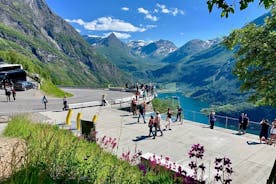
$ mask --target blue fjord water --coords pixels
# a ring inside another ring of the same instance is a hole
[[[208,108],[209,104],[202,102],[199,101],[192,98],[186,97],[180,92],[175,92],[173,93],[160,93],[158,94],[158,98],[162,99],[166,99],[166,98],[170,99],[174,99],[176,103],[178,102],[181,106],[184,112],[184,119],[185,119],[197,122],[204,124],[209,125],[208,116],[201,113],[200,110],[203,108]],[[253,124],[251,123],[247,131],[248,133],[252,133],[253,134],[258,135],[260,131],[260,126],[257,124]],[[238,128],[238,121],[230,118],[227,121],[227,127],[228,129],[237,130]],[[226,121],[225,117],[221,117],[217,116],[217,120],[215,124],[215,126],[226,128]],[[176,108],[174,111],[176,114]],[[174,121],[175,117],[173,117]]]

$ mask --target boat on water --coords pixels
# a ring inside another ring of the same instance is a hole
[[[179,97],[177,96],[172,96],[173,99],[177,99],[178,101]]]

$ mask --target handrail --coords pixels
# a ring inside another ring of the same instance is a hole
[[[233,117],[220,115],[216,114],[217,121],[216,122],[217,126],[227,128],[225,129],[239,130],[239,119]],[[208,124],[209,122],[208,115],[205,113],[200,112],[188,109],[183,109],[182,107],[183,111],[184,119],[194,121],[199,123]],[[250,133],[257,135],[258,135],[261,129],[260,123],[258,122],[253,121],[249,121],[249,124],[247,132]],[[163,115],[162,113],[163,120],[165,115],[166,117],[166,113],[165,113]]]

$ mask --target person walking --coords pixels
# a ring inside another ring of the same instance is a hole
[[[138,103],[136,99],[134,97],[131,102],[131,109],[134,117],[134,115],[137,115],[137,103]]]
[[[175,121],[176,123],[178,120],[178,118],[180,123],[182,120],[182,111],[183,111],[181,107],[179,105],[177,108],[177,115]]]
[[[141,116],[142,116],[144,123],[146,123],[145,118],[146,105],[144,101],[143,103],[138,106],[139,115],[138,118],[138,124]]]
[[[267,119],[263,119],[260,123],[261,127],[261,130],[259,135],[260,141],[261,144],[264,140],[265,143],[268,143],[267,138],[268,140],[268,133],[269,125],[269,121]]]
[[[14,88],[12,90],[12,95],[15,102],[16,99],[16,92]]]
[[[5,88],[5,94],[7,98],[7,101],[11,101],[10,100],[11,91],[10,90]]]
[[[171,127],[170,126],[172,122],[172,120],[171,120],[173,112],[172,111],[170,108],[168,108],[166,122],[167,120],[167,125],[166,123],[164,131],[165,129],[166,131],[168,127],[168,130],[171,130]]]
[[[42,103],[44,104],[45,110],[47,109],[47,105],[48,101],[45,95],[42,97]]]
[[[276,117],[272,123],[272,126],[270,132],[270,137],[269,144],[272,144],[274,142],[276,145]]]
[[[152,134],[153,138],[154,140],[155,138],[155,133],[153,132],[154,122],[154,118],[152,114],[151,117],[150,117],[148,125],[149,129],[149,136],[150,138]]]
[[[161,132],[161,136],[163,136],[163,133],[161,127],[161,116],[159,112],[157,110],[154,121],[155,131],[155,136],[157,136],[157,132],[160,131]]]
[[[247,114],[244,114],[242,126],[243,135],[244,134],[246,133],[246,130],[249,125],[249,116],[248,118]]]
[[[216,119],[215,112],[213,111],[212,110],[209,116],[210,129],[213,129],[214,127],[214,126]]]
[[[67,102],[67,98],[68,97],[64,96],[63,101],[63,110],[67,110],[68,108]]]
[[[239,136],[241,133],[241,129],[243,133],[243,123],[244,117],[244,113],[240,113],[242,114],[239,116],[239,123],[238,127],[239,125],[238,130],[239,128],[238,132]]]
[[[102,106],[106,106],[107,104],[106,95],[104,93],[102,96]]]

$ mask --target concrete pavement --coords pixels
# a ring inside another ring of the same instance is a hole
[[[100,133],[96,136],[101,137],[105,135],[114,138],[118,139],[118,148],[113,152],[119,156],[130,149],[133,153],[135,149],[141,150],[144,154],[148,152],[170,157],[172,161],[187,167],[190,160],[188,156],[188,152],[193,144],[198,143],[204,146],[205,150],[203,161],[206,167],[205,176],[209,178],[209,182],[213,182],[214,169],[214,160],[218,157],[228,157],[231,159],[234,172],[232,178],[234,184],[238,183],[245,184],[258,184],[265,183],[268,178],[276,157],[276,147],[263,144],[259,144],[258,136],[247,134],[240,136],[234,131],[217,127],[213,130],[209,129],[206,125],[185,120],[183,124],[173,123],[171,131],[165,131],[163,136],[158,136],[154,139],[148,138],[148,128],[146,124],[141,123],[137,123],[137,117],[133,117],[130,112],[119,110],[118,106],[106,107],[95,107],[73,110],[72,120],[74,125],[76,120],[77,112],[83,112],[83,119],[91,121],[92,117],[96,114],[99,116],[96,125],[96,130]],[[57,112],[50,111],[39,113],[48,118],[47,122],[52,123],[59,123],[64,122],[67,112]],[[164,125],[164,119],[162,123]]]
[[[0,115],[5,115],[9,114],[10,115],[19,113],[34,112],[41,112],[45,111],[44,106],[42,103],[42,99],[43,93],[39,90],[33,89],[25,91],[18,91],[16,95],[16,101],[13,100],[11,96],[11,102],[7,102],[4,90],[0,89]],[[103,94],[105,94],[108,101],[111,101],[120,98],[128,97],[133,95],[133,93],[124,92],[116,91],[111,91],[103,89],[85,89],[65,88],[61,88],[68,92],[74,94],[74,96],[67,99],[69,103],[74,103],[87,102],[101,100]],[[58,111],[62,110],[63,106],[62,98],[58,98],[46,96],[48,100],[47,111]]]

